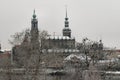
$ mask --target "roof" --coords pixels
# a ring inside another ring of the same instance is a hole
[[[68,56],[63,60],[70,60],[75,57],[80,60],[86,60],[86,56],[82,54],[72,54]],[[89,60],[90,60],[90,57],[87,56]]]
[[[98,63],[109,63],[118,61],[118,59],[117,58],[113,58],[109,60],[99,60]]]
[[[10,55],[12,54],[6,53],[2,54],[0,54],[0,59],[3,58],[10,58]]]
[[[74,37],[62,36],[50,36],[46,38],[49,39],[56,39],[63,40],[61,39],[66,40],[67,39],[68,40],[72,40],[76,38]]]
[[[63,52],[61,53],[66,52],[67,53],[68,52],[73,53],[71,52],[75,53],[73,52],[79,52],[79,50],[75,49],[47,49],[47,50],[49,53],[56,52],[56,53]],[[45,50],[46,52],[46,49],[41,50],[44,52]]]
[[[120,76],[120,71],[106,71],[106,74],[119,74]]]

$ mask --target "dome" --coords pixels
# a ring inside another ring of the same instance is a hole
[[[34,13],[33,18],[36,18],[36,15]]]

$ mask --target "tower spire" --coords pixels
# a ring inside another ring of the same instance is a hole
[[[39,31],[38,30],[38,20],[36,18],[35,9],[33,12],[33,17],[31,21],[31,42],[33,43],[38,42]]]
[[[65,6],[66,8],[66,19],[67,17],[67,5]]]
[[[67,5],[65,6],[66,8],[66,12],[65,23],[65,27],[69,27],[68,15],[67,14]]]
[[[34,20],[36,17],[35,10],[34,8],[33,15]]]
[[[65,19],[65,26],[63,30],[63,36],[66,36],[71,37],[71,29],[69,27],[69,23],[68,18],[69,20],[67,13],[67,6],[64,7],[66,8],[65,11],[66,12]]]
[[[67,5],[65,6],[66,10],[66,15],[65,20],[68,20],[67,8]]]
[[[34,10],[34,15],[35,13],[35,8]]]

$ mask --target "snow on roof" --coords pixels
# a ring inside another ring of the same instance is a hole
[[[116,56],[119,58],[120,58],[120,55]]]
[[[71,52],[69,53],[75,52],[79,52],[79,50],[73,49],[49,49],[46,51],[51,52],[59,52],[57,53],[62,52]],[[43,51],[44,51],[44,50],[43,49]]]
[[[106,71],[107,74],[120,74],[120,71]]]
[[[117,58],[113,58],[109,60],[99,60],[98,64],[99,63],[106,63],[115,62],[119,60]]]
[[[81,54],[72,54],[68,56],[63,60],[70,60],[74,57],[75,57],[81,60],[86,60],[86,57],[85,55]],[[88,58],[89,61],[90,59],[90,57],[87,56]]]
[[[50,36],[46,38],[49,39],[65,39],[69,40],[76,39],[74,37],[62,36]]]

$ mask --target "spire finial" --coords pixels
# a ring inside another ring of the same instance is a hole
[[[66,11],[66,19],[67,17],[67,5],[65,5]]]
[[[35,13],[35,8],[34,10],[34,15]]]
[[[65,20],[68,20],[67,9],[67,5],[65,5],[66,11],[66,15]]]
[[[35,10],[34,8],[33,17],[34,18],[36,18]]]

